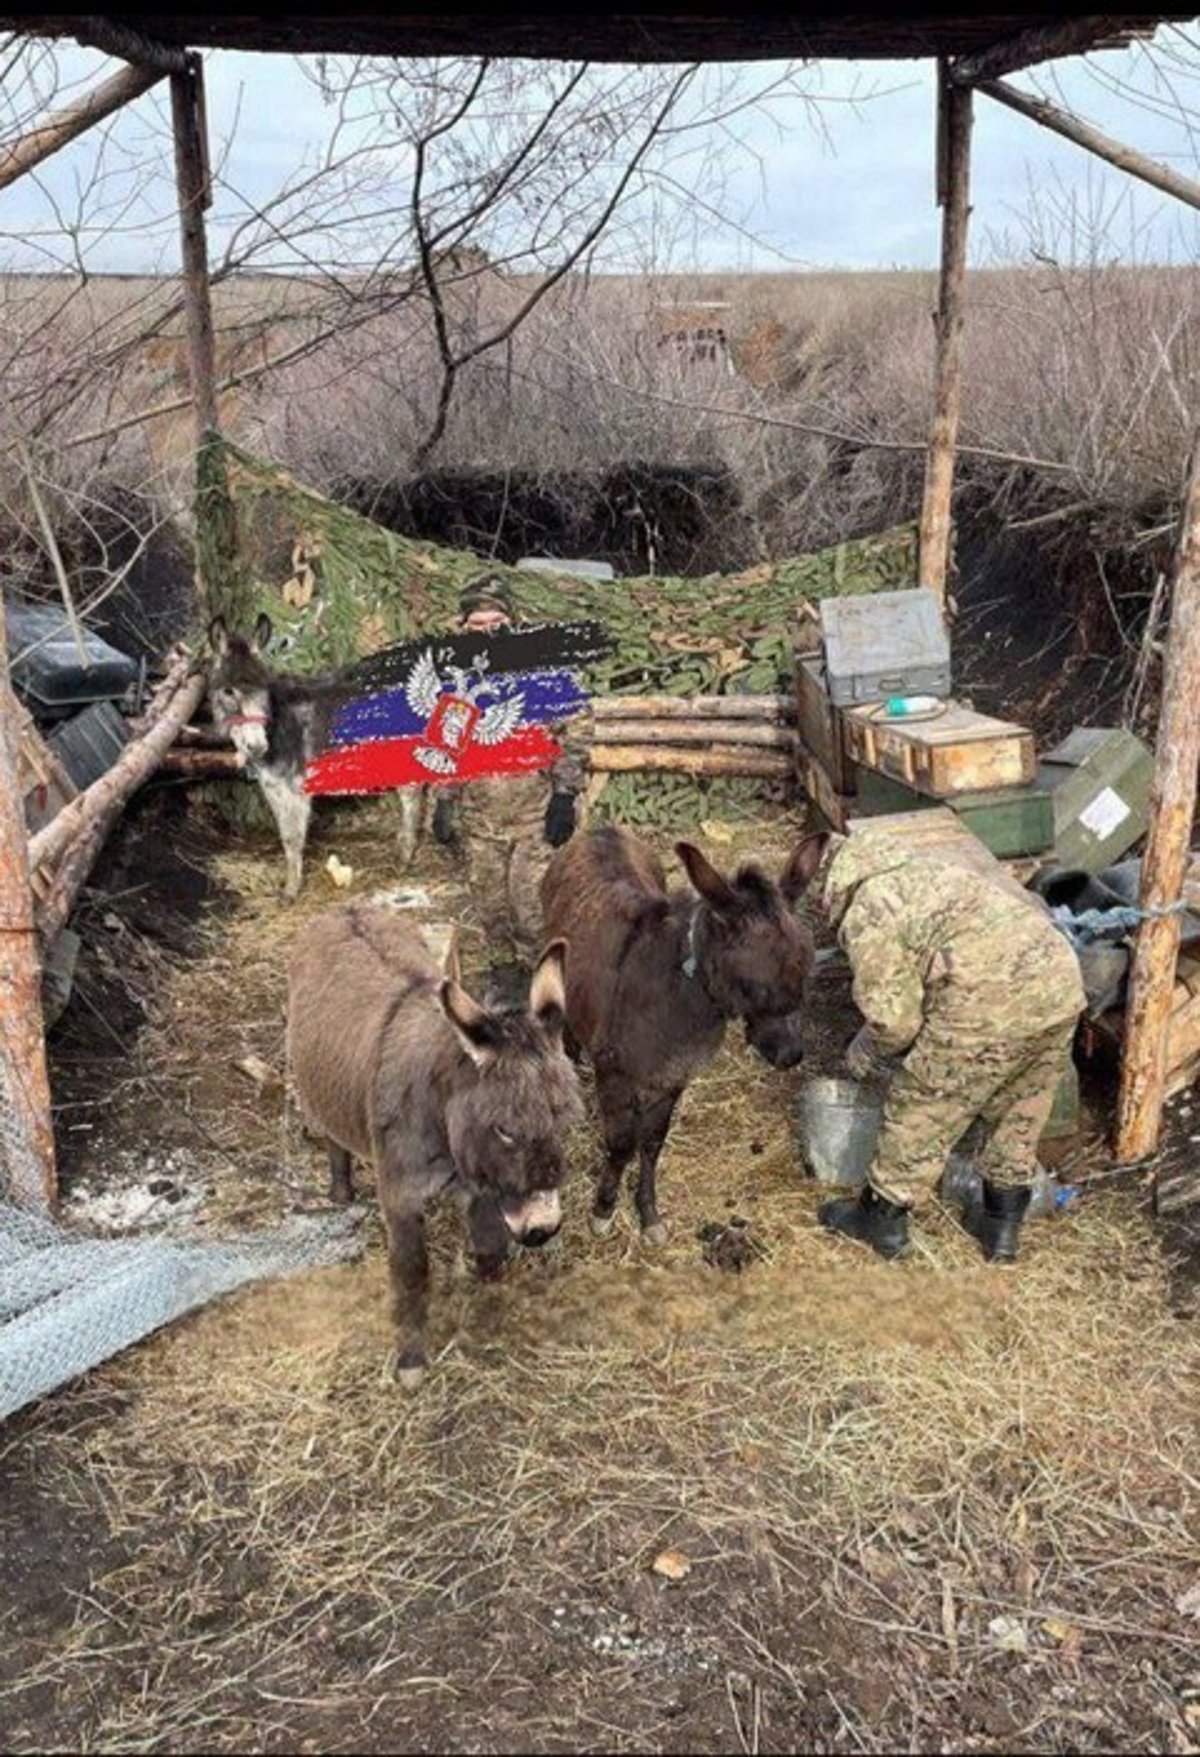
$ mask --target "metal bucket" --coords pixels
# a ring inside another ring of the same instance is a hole
[[[847,1079],[817,1078],[807,1081],[801,1092],[799,1104],[800,1147],[805,1161],[812,1175],[820,1181],[856,1189],[863,1184],[882,1124],[882,1097]]]

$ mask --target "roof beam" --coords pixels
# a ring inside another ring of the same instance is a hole
[[[976,89],[1068,139],[1125,172],[1183,201],[1200,210],[1200,184],[1113,140],[1088,124],[1055,107],[1043,99],[1030,96],[999,80],[980,81]]]
[[[1134,37],[1153,35],[1153,25],[1147,30],[1144,24],[1123,27],[1121,19],[1108,15],[1083,17],[1051,25],[1032,28],[984,50],[958,57],[951,65],[950,77],[957,84],[979,84],[1045,61],[1107,48],[1125,47]]]
[[[16,30],[28,35],[73,36],[80,44],[140,66],[155,69],[159,75],[184,72],[188,66],[186,51],[178,47],[170,47],[147,36],[139,30],[121,22],[99,15],[48,15],[44,17],[0,17],[0,28]]]

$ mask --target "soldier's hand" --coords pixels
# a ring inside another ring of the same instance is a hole
[[[552,847],[560,847],[570,840],[576,826],[576,803],[572,794],[556,793],[551,796],[545,817],[544,834],[546,842]]]
[[[888,1058],[881,1055],[876,1046],[869,1026],[864,1025],[847,1045],[844,1056],[845,1065],[852,1078],[859,1080],[868,1080],[879,1077],[888,1071]]]
[[[432,832],[435,840],[439,845],[448,846],[453,844],[456,832],[454,806],[454,799],[442,790],[436,800],[432,820]]]

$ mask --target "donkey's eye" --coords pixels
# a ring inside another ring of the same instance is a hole
[[[494,1125],[494,1133],[501,1143],[507,1146],[511,1146],[515,1145],[515,1138],[504,1129],[498,1125]]]

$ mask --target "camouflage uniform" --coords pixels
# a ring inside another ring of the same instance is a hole
[[[1085,998],[1077,955],[1033,895],[869,831],[833,842],[818,879],[821,902],[853,966],[855,1001],[867,1022],[872,1047],[879,1056],[906,1056],[887,1093],[883,1126],[868,1179],[878,1194],[903,1207],[919,1205],[935,1194],[948,1154],[977,1117],[989,1134],[979,1156],[979,1170],[999,1188],[1027,1185],[1036,1171],[1038,1142],[1050,1114]]]
[[[577,799],[587,787],[592,725],[592,714],[587,710],[545,728],[562,750],[551,769],[517,776],[476,780],[456,791],[458,830],[471,895],[487,939],[487,956],[493,968],[533,965],[542,948],[543,931],[540,892],[541,879],[555,850],[546,839],[546,813],[555,794]],[[506,584],[487,574],[464,590],[460,607],[463,617],[475,606],[496,605],[515,619],[512,595]]]

